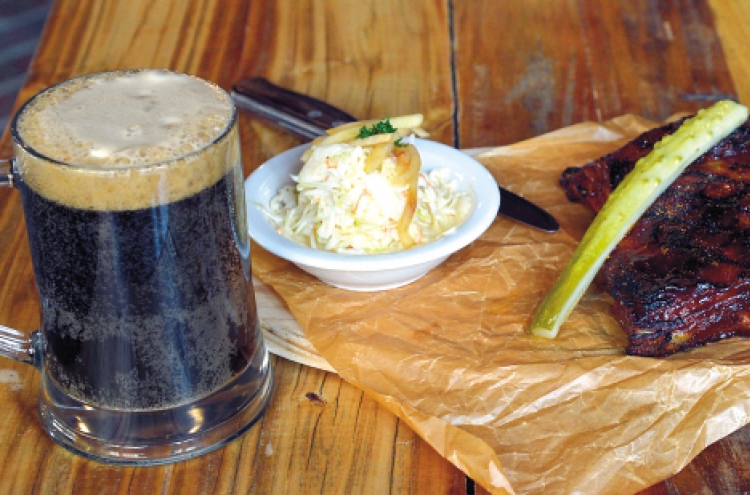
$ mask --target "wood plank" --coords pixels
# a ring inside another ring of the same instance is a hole
[[[124,3],[101,0],[57,1],[19,103],[46,86],[79,74],[123,67],[163,67],[199,75],[228,88],[237,77],[257,73],[274,76],[298,90],[310,89],[363,116],[431,109],[428,118],[440,139],[452,139],[449,44],[439,31],[447,29],[446,1],[409,2],[397,0],[334,4],[233,0],[140,0]],[[121,467],[99,464],[74,456],[52,442],[40,428],[35,407],[39,373],[27,366],[3,360],[0,385],[0,448],[2,489],[14,493],[330,493],[334,492],[403,493],[466,493],[465,476],[391,414],[361,392],[334,375],[276,358],[277,390],[267,414],[245,436],[214,453],[174,465],[143,468]],[[0,191],[0,239],[5,249],[0,251],[0,322],[29,332],[38,326],[38,304],[18,196],[16,191]],[[247,170],[297,142],[242,116],[243,148]],[[408,50],[390,35],[394,28],[402,31],[401,41],[408,40]],[[0,145],[6,157],[10,151],[7,134]],[[323,398],[311,402],[309,392]]]
[[[746,105],[750,104],[750,59],[747,55],[747,41],[750,37],[750,2],[743,0],[710,0],[716,27],[730,72],[732,76],[740,102]]]
[[[597,112],[605,119],[625,113],[635,113],[653,120],[662,120],[677,112],[692,112],[717,100],[735,95],[734,85],[726,65],[707,0],[675,0],[664,2],[606,2],[590,0],[581,8],[581,15],[584,20],[584,36],[588,41],[587,48],[590,52],[594,87],[597,94]],[[609,62],[615,58],[619,59],[617,65]]]
[[[456,2],[454,18],[459,144],[462,148],[468,148],[508,144],[594,117],[594,108],[589,81],[585,49],[581,39],[581,28],[575,1],[548,2],[543,0],[509,1],[478,0],[473,2]],[[554,31],[554,38],[547,35]]]
[[[750,455],[750,427],[745,427],[709,446],[703,451],[685,468],[670,479],[642,491],[639,495],[660,495],[664,494],[677,495],[738,493],[746,493],[750,491],[750,467],[747,461]]]
[[[164,68],[198,75],[229,89],[237,75],[237,62],[240,58],[250,3],[244,0],[228,0],[219,4],[212,0],[159,0],[152,2],[109,2],[101,0],[83,0],[79,2],[58,1],[54,4],[42,38],[40,48],[29,70],[29,78],[19,98],[19,104],[51,84],[82,74],[120,68]]]
[[[626,111],[662,119],[672,112],[699,107],[701,95],[735,94],[703,1],[635,2],[599,0],[472,2],[421,1],[335,2],[168,0],[122,2],[58,0],[21,100],[48,85],[77,74],[126,66],[163,67],[196,73],[227,87],[238,77],[261,74],[287,87],[322,97],[362,117],[424,111],[430,127],[438,141],[453,142],[449,25],[454,20],[460,146],[482,146],[508,143],[586,119],[605,119]],[[35,404],[38,375],[31,368],[5,360],[0,371],[0,461],[0,478],[12,493],[135,493],[155,491],[189,493],[384,491],[407,493],[465,492],[464,477],[402,424],[353,387],[328,374],[276,359],[280,385],[268,415],[248,435],[211,455],[170,466],[134,469],[101,465],[73,456],[55,445],[39,430]],[[38,326],[38,307],[17,192],[0,190],[0,321],[28,331]],[[744,487],[745,429],[711,447],[678,476],[647,493],[693,493],[708,489],[712,475],[730,473],[726,487]],[[741,55],[747,33],[749,14],[742,0],[711,0],[711,6],[723,8],[718,24],[729,55],[731,75],[743,78],[737,89],[744,102],[748,97],[747,60]],[[248,169],[297,141],[242,117],[243,147]],[[324,404],[306,398],[308,391],[323,397]],[[0,150],[8,156],[8,136],[3,137]],[[627,60],[622,70],[609,62]]]
[[[0,376],[0,400],[4,405],[0,427],[0,491],[7,493],[150,493],[376,493],[440,493],[451,487],[450,493],[465,494],[465,478],[457,469],[443,469],[445,461],[406,426],[359,390],[331,374],[276,358],[277,390],[269,411],[249,433],[222,449],[196,459],[165,466],[132,468],[99,464],[71,454],[55,444],[40,428],[36,413],[38,374],[31,367],[4,361]]]
[[[447,2],[443,0],[407,1],[366,1],[354,3],[343,0],[317,2],[313,0],[280,0],[276,2],[266,2],[263,8],[252,8],[247,29],[255,35],[247,37],[240,65],[240,72],[243,78],[261,74],[276,84],[326,100],[360,118],[376,118],[401,114],[425,113],[425,126],[435,140],[447,143],[453,142],[452,98],[449,32]]]
[[[734,96],[735,91],[712,21],[709,5],[706,0],[633,1],[587,0],[504,2],[485,1],[456,3],[455,24],[460,146],[477,147],[511,143],[586,120],[606,120],[628,112],[661,121],[677,112],[694,111],[721,97]],[[502,32],[503,36],[487,36],[493,32]]]

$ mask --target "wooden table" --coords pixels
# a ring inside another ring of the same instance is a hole
[[[750,64],[746,55],[746,41],[750,36],[750,3],[743,0],[362,0],[276,0],[56,0],[18,104],[49,85],[82,73],[127,67],[161,67],[200,75],[228,88],[239,78],[260,74],[281,85],[326,99],[361,118],[421,112],[435,139],[464,148],[507,144],[585,120],[603,120],[628,112],[659,120],[679,111],[693,111],[719,98],[732,97],[750,104]],[[408,426],[335,375],[275,357],[278,390],[267,414],[248,434],[223,449],[194,460],[153,468],[125,468],[94,463],[71,455],[52,442],[40,428],[36,410],[37,370],[3,359],[0,374],[0,493],[169,493],[192,494],[223,493],[485,493],[413,433]],[[0,190],[0,322],[27,332],[38,326],[38,305],[18,192]],[[745,428],[706,449],[680,474],[643,492],[650,494],[737,493],[750,491],[750,428]],[[243,115],[241,125],[247,172],[272,155],[298,142]],[[2,156],[11,155],[7,131],[0,145]]]

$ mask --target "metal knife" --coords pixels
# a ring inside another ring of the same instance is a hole
[[[261,76],[241,80],[234,85],[231,94],[238,107],[249,112],[263,122],[291,133],[304,139],[311,140],[326,133],[327,129],[349,122],[358,121],[355,117],[329,104],[315,98],[274,85]],[[533,203],[505,189],[500,186],[501,199],[498,214],[547,232],[556,232],[559,228],[558,223],[552,215]]]

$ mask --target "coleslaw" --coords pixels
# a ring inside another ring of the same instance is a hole
[[[297,243],[316,249],[349,254],[370,254],[396,252],[407,248],[398,232],[398,224],[407,205],[409,185],[398,182],[398,158],[392,154],[386,157],[377,169],[368,173],[367,158],[374,148],[348,143],[337,143],[323,146],[313,146],[304,165],[297,176],[292,176],[295,184],[283,187],[263,211],[276,230],[282,235]],[[454,231],[468,217],[472,207],[471,194],[457,190],[457,181],[451,177],[449,169],[441,168],[427,172],[420,170],[417,183],[416,208],[408,226],[408,233],[416,245],[431,242]]]

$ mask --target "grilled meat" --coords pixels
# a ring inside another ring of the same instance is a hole
[[[614,298],[613,314],[629,337],[628,354],[646,356],[663,356],[734,336],[750,336],[750,120],[691,165],[650,207],[608,258],[601,270],[607,289]],[[619,150],[579,168],[569,168],[563,174],[560,182],[570,200],[582,203],[597,212],[620,181],[661,137],[676,130],[680,122],[646,132]]]

